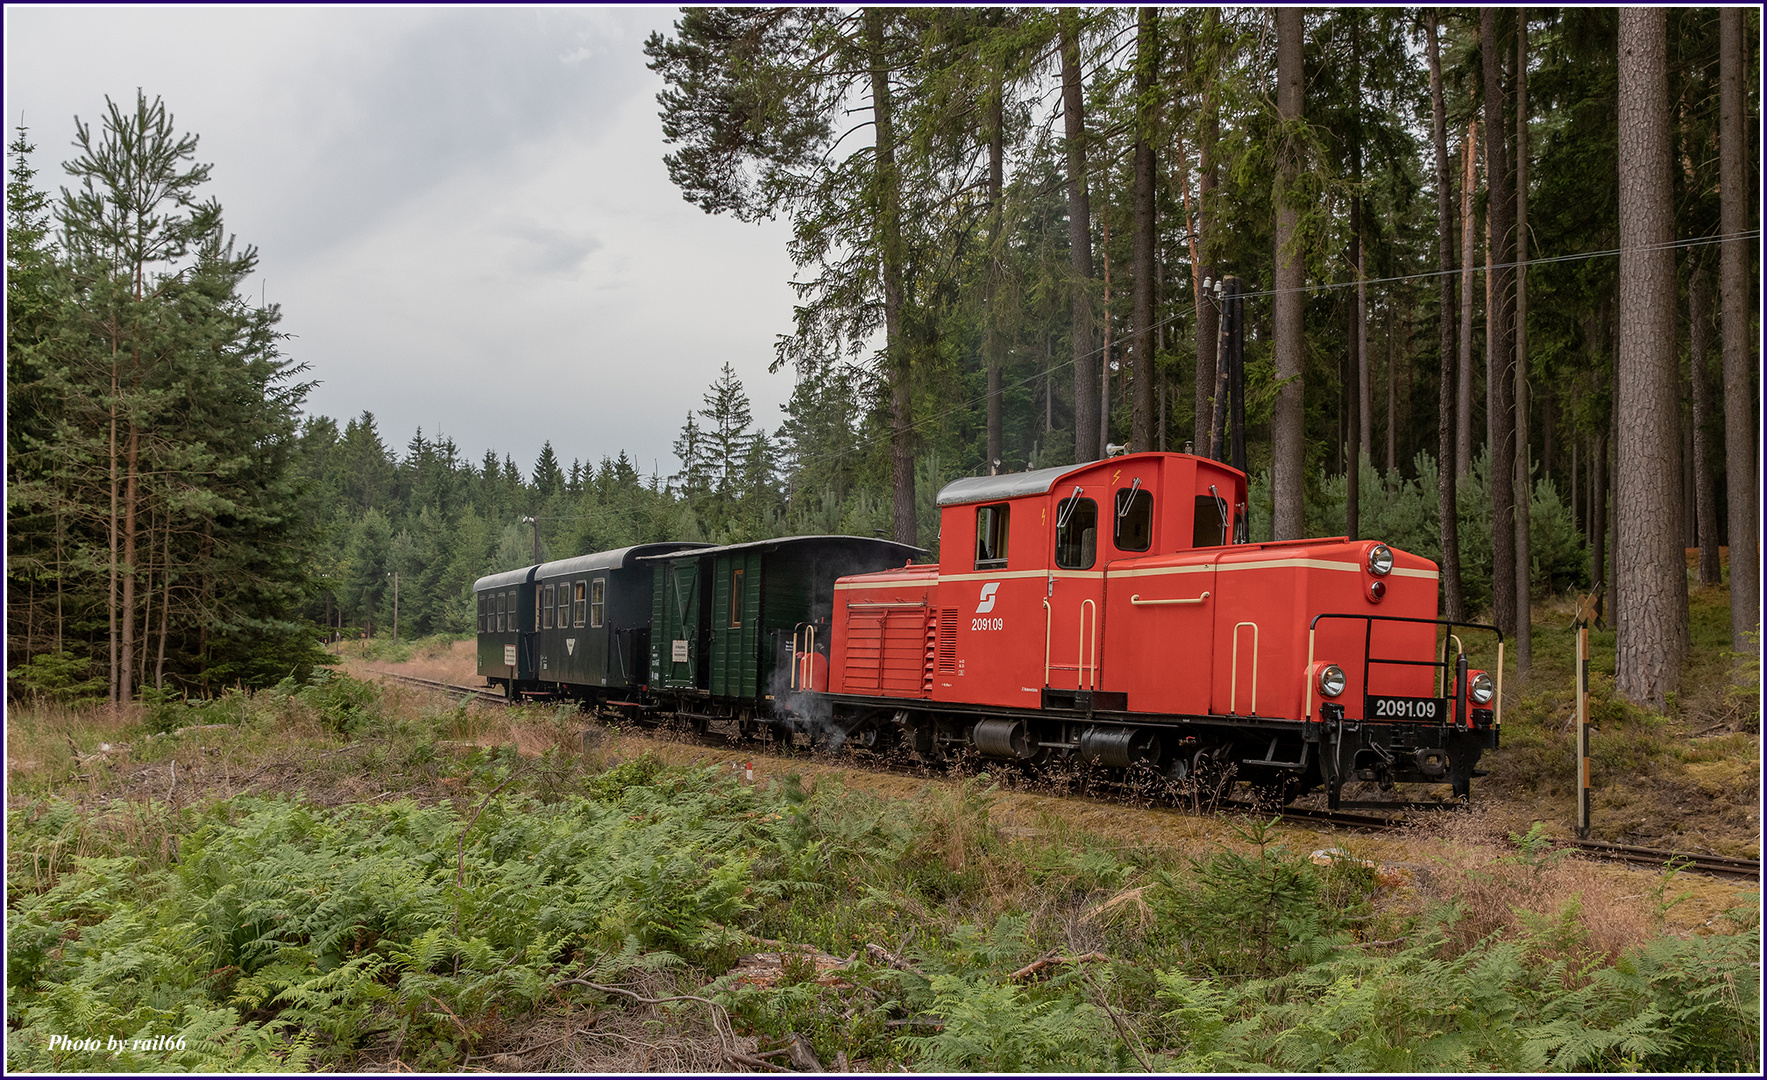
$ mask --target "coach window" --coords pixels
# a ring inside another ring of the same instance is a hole
[[[477,597],[477,625],[479,634],[486,632],[486,609],[485,598],[482,594]]]
[[[492,607],[491,616],[493,627],[493,632],[501,633],[504,629],[503,614],[503,598],[501,593],[496,593],[489,599]]]
[[[553,627],[553,605],[555,597],[555,586],[549,585],[545,587],[545,593],[542,606],[543,614],[543,629],[549,629]]]
[[[1095,562],[1097,535],[1097,509],[1095,501],[1089,498],[1070,498],[1058,502],[1057,515],[1056,562],[1061,569],[1090,569]]]
[[[741,628],[744,598],[744,582],[745,570],[741,568],[734,568],[731,573],[731,580],[729,594],[729,611],[728,626],[732,628]]]
[[[1116,515],[1114,530],[1115,545],[1118,550],[1128,552],[1145,552],[1150,548],[1153,517],[1151,492],[1138,487],[1118,490],[1115,497]]]
[[[1004,568],[1007,564],[1009,507],[1005,505],[990,505],[977,508],[977,534],[975,568],[979,570]]]
[[[581,627],[585,625],[587,602],[587,587],[585,582],[579,581],[574,584],[573,611],[573,622],[575,627]]]
[[[568,583],[559,585],[557,600],[557,624],[561,629],[570,626],[569,615],[570,617],[571,589]]]
[[[605,579],[595,579],[590,583],[589,624],[590,628],[599,628],[603,626],[605,611]]]

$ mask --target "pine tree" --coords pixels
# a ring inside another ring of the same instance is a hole
[[[1620,221],[1620,332],[1617,357],[1618,411],[1626,420],[1618,426],[1616,453],[1616,690],[1633,700],[1662,710],[1667,695],[1679,689],[1680,665],[1688,645],[1685,557],[1676,526],[1681,479],[1673,450],[1679,443],[1676,421],[1679,395],[1674,349],[1676,320],[1666,50],[1666,21],[1663,9],[1622,9],[1619,15]]]

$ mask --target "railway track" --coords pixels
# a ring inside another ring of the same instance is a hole
[[[502,704],[508,704],[504,695],[482,687],[475,687],[422,678],[390,672],[375,672],[379,677],[426,689],[453,694],[471,695],[480,700]]]
[[[1760,880],[1760,861],[1698,853],[1670,851],[1587,840],[1562,839],[1553,841],[1555,848],[1572,850],[1588,858],[1620,862],[1641,867],[1666,868],[1733,879]],[[1221,801],[1215,805],[1222,810],[1252,813],[1280,813],[1284,819],[1332,825],[1339,828],[1387,831],[1403,827],[1406,813],[1450,811],[1450,805],[1407,804],[1394,808],[1400,812],[1390,815],[1286,806],[1279,811],[1240,801]],[[476,699],[499,704],[509,704],[502,694],[486,689],[388,672],[375,672],[381,677],[424,689],[458,695],[472,695]]]

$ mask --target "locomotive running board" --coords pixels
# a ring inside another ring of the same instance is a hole
[[[1299,762],[1291,762],[1276,760],[1272,758],[1264,760],[1254,760],[1248,759],[1242,760],[1241,764],[1249,766],[1259,766],[1293,770],[1304,770],[1309,763],[1310,749],[1313,744],[1303,740],[1301,756]],[[1272,738],[1267,754],[1273,755],[1278,742],[1277,738]]]

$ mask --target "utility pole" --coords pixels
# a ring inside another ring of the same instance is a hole
[[[534,562],[537,566],[541,560],[540,555],[540,537],[538,529],[538,524],[539,518],[536,516],[526,516],[521,519],[523,523],[533,524],[534,533],[534,543],[533,552]]]

